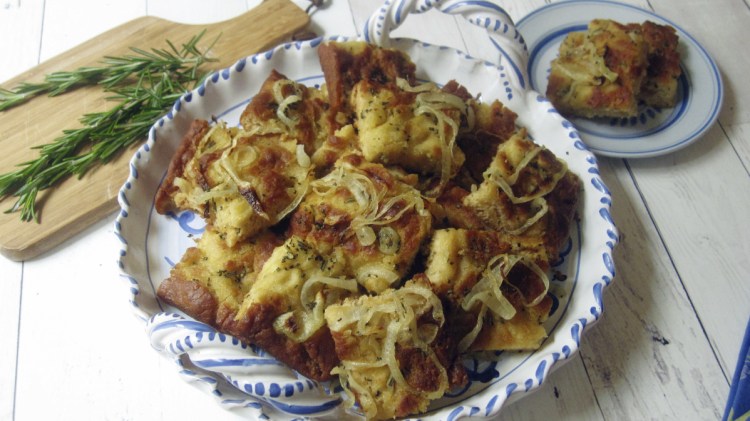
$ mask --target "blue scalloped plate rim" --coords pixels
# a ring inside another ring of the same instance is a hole
[[[546,90],[549,63],[557,54],[558,46],[569,32],[585,30],[588,21],[595,18],[609,18],[623,22],[641,22],[648,20],[673,26],[680,38],[681,67],[683,71],[678,83],[678,104],[673,109],[659,109],[640,105],[638,116],[625,119],[593,119],[571,118],[583,140],[592,151],[599,155],[626,158],[645,158],[668,154],[683,148],[700,139],[713,125],[718,117],[724,99],[724,88],[722,79],[715,61],[700,43],[677,24],[652,12],[632,5],[606,0],[570,0],[549,4],[533,11],[517,22],[517,27],[524,37],[530,51],[529,62],[527,67],[532,88],[541,92]]]

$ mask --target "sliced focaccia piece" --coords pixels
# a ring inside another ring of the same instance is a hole
[[[461,132],[457,140],[458,145],[465,155],[464,168],[473,182],[478,182],[482,180],[482,175],[489,166],[497,151],[498,146],[512,136],[517,130],[515,123],[517,114],[503,105],[499,100],[488,104],[472,101],[470,104],[473,109],[474,119],[473,125],[467,130]]]
[[[310,161],[302,146],[293,139],[278,133],[255,134],[219,123],[210,128],[205,124],[195,123],[196,128],[184,139],[180,151],[174,157],[168,174],[157,193],[156,208],[161,214],[174,209],[191,210],[202,216],[230,247],[275,224],[291,212],[304,195],[311,173]]]
[[[336,162],[343,156],[349,154],[359,152],[358,139],[356,130],[352,124],[347,124],[338,129],[324,141],[322,145],[315,151],[311,158],[317,175],[322,176],[328,173]]]
[[[325,317],[334,339],[335,349],[341,363],[335,370],[347,394],[359,404],[367,419],[388,419],[425,411],[432,400],[442,397],[452,387],[450,370],[457,366],[455,359],[447,359],[439,340],[445,321],[441,302],[428,285],[411,280],[399,289],[389,289],[376,296],[367,295],[328,307],[325,312]]]
[[[365,161],[359,154],[344,155],[337,163],[331,173],[311,183],[311,190],[290,219],[289,234],[302,238],[322,254],[338,250],[343,253],[347,266],[347,275],[355,278],[370,292],[377,293],[394,286],[408,273],[423,242],[428,236],[431,228],[432,216],[424,209],[424,202],[419,192],[409,182],[412,177],[398,172],[391,171],[383,166]]]
[[[320,169],[328,171],[333,163],[343,155],[360,149],[357,130],[353,124],[358,118],[351,104],[350,99],[354,86],[363,80],[374,86],[395,86],[397,79],[403,79],[409,82],[415,81],[415,66],[406,54],[398,50],[378,47],[361,41],[350,42],[324,42],[318,48],[319,59],[326,83],[325,87],[329,100],[329,116],[333,132],[313,155],[313,163]]]
[[[552,301],[547,295],[548,281],[546,273],[549,268],[545,249],[537,243],[492,231],[479,231],[459,229],[435,230],[429,248],[429,255],[425,273],[437,293],[453,303],[452,311],[448,317],[448,324],[462,324],[474,327],[462,331],[458,345],[459,351],[500,350],[518,350],[537,349],[546,335],[546,331],[542,325],[548,316]]]
[[[456,173],[464,161],[463,152],[456,146],[456,138],[468,111],[468,106],[464,99],[452,93],[442,91],[433,84],[429,83],[413,87],[405,81],[392,85],[382,86],[366,81],[362,81],[354,86],[351,96],[352,107],[357,117],[355,124],[359,137],[359,145],[363,155],[368,161],[400,166],[409,171],[421,174],[438,175],[441,187]]]
[[[160,185],[155,197],[155,210],[160,214],[165,214],[179,208],[175,202],[174,197],[179,191],[179,187],[175,183],[175,179],[184,179],[187,167],[194,158],[198,149],[201,145],[204,138],[211,128],[209,124],[206,120],[196,119],[192,123],[171,159],[165,178]]]
[[[196,242],[195,246],[187,249],[181,259],[170,271],[170,276],[159,285],[157,292],[158,297],[189,315],[226,333],[237,330],[234,325],[236,313],[255,280],[261,268],[272,252],[283,240],[268,230],[242,243],[229,248],[219,234],[208,228]]]
[[[378,85],[386,85],[393,84],[399,77],[413,83],[415,79],[415,66],[404,52],[394,49],[382,48],[359,41],[349,42],[324,42],[318,48],[318,54],[326,83],[326,87],[330,101],[331,109],[334,113],[344,113],[337,117],[337,121],[346,121],[351,110],[349,106],[349,98],[354,85],[361,81],[366,81]]]
[[[565,162],[559,159],[549,150],[529,140],[523,128],[501,145],[484,175],[484,179],[475,191],[466,194],[462,201],[465,210],[474,213],[484,228],[477,226],[456,225],[460,227],[479,229],[492,229],[511,235],[533,238],[546,247],[550,260],[554,260],[559,249],[568,236],[581,188],[580,180],[576,175],[569,171]]]
[[[559,55],[552,63],[546,91],[546,95],[562,115],[589,117],[625,117],[637,115],[638,105],[638,96],[647,71],[648,62],[647,58],[648,48],[639,27],[623,25],[611,20],[598,19],[590,21],[586,32],[572,32],[567,35],[560,47]]]
[[[647,104],[656,107],[673,107],[676,102],[678,80],[681,74],[679,53],[677,49],[679,41],[676,31],[672,26],[657,24],[649,20],[640,25],[643,37],[648,47],[648,63],[647,76],[643,83],[639,97]]]
[[[306,86],[289,79],[274,69],[240,116],[240,123],[245,131],[253,133],[266,133],[281,134],[296,141],[304,146],[305,151],[310,157],[336,129],[332,125],[333,121],[329,117],[327,91]]]
[[[236,321],[244,330],[238,334],[248,341],[256,344],[284,363],[308,377],[317,380],[328,380],[332,377],[331,371],[338,363],[329,331],[325,324],[324,311],[328,306],[339,302],[346,297],[359,295],[358,281],[345,277],[345,261],[342,251],[336,250],[323,254],[299,237],[292,236],[274,250],[261,270],[238,311]]]

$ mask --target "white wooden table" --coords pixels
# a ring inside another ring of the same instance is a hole
[[[517,420],[565,420],[718,419],[723,412],[744,330],[750,316],[750,175],[750,84],[746,83],[750,60],[745,43],[750,37],[750,7],[746,0],[625,0],[673,20],[705,46],[717,62],[725,82],[726,96],[718,122],[699,142],[668,156],[646,159],[600,158],[601,173],[613,194],[613,216],[623,239],[614,252],[618,276],[606,292],[604,318],[585,335],[580,352],[552,375],[538,391],[504,409],[501,418]],[[19,264],[0,257],[0,420],[117,420],[236,419],[238,415],[223,411],[207,396],[180,380],[171,363],[151,350],[141,325],[131,314],[116,263],[118,247],[113,234],[114,214],[45,255]],[[183,22],[210,22],[232,17],[255,5],[257,0],[229,0],[206,2],[199,0],[0,0],[0,80],[5,80],[105,30],[145,14]],[[330,0],[313,14],[312,29],[321,35],[355,35],[379,3],[375,0]],[[459,31],[455,18],[430,14],[408,22],[404,32],[431,42],[472,50],[471,37]],[[515,20],[548,2],[541,0],[501,0]]]

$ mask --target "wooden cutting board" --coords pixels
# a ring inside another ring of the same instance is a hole
[[[130,46],[146,49],[167,47],[166,39],[179,46],[205,29],[202,51],[220,35],[209,55],[220,60],[209,64],[212,69],[221,69],[248,55],[265,50],[291,38],[293,34],[308,24],[309,18],[305,12],[288,0],[267,0],[255,8],[236,18],[215,24],[199,25],[179,24],[152,17],[142,17],[126,23],[100,35],[0,85],[10,90],[23,81],[39,81],[50,72],[95,65],[106,55],[128,55]],[[69,179],[53,189],[41,193],[38,197],[40,222],[22,222],[18,213],[0,213],[0,253],[13,260],[27,260],[49,250],[90,225],[118,209],[117,195],[128,174],[128,163],[137,145],[109,163],[90,172],[81,179]],[[0,113],[0,173],[7,173],[20,163],[33,159],[37,154],[30,147],[51,142],[60,135],[63,129],[79,127],[78,119],[85,113],[103,110],[110,106],[98,88],[83,88],[54,98],[40,97],[20,106]],[[0,212],[9,209],[15,202],[15,197],[0,201]]]

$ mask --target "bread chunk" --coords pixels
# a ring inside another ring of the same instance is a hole
[[[453,310],[447,323],[474,326],[476,330],[466,329],[459,339],[459,351],[521,350],[536,349],[547,335],[541,323],[547,319],[552,301],[546,294],[544,274],[549,268],[546,251],[540,244],[493,231],[480,231],[460,229],[443,229],[435,231],[429,247],[430,252],[425,273],[437,293],[451,302]]]
[[[164,213],[171,210],[191,210],[203,216],[212,227],[230,247],[273,225],[288,214],[304,193],[310,177],[310,163],[300,159],[297,140],[276,133],[266,134],[256,134],[219,123],[208,129],[202,125],[184,141],[183,153],[175,155],[167,178],[157,194],[157,211]]]
[[[588,117],[625,117],[637,115],[638,106],[638,96],[647,73],[647,62],[648,47],[639,29],[626,26],[611,20],[596,19],[590,22],[586,32],[571,32],[564,40],[560,47],[559,56],[552,62],[546,94],[561,114]]]
[[[326,81],[332,112],[338,113],[335,119],[343,125],[352,124],[358,135],[358,146],[366,160],[387,165],[398,165],[410,171],[426,175],[440,175],[443,182],[456,173],[464,161],[463,153],[455,145],[455,140],[467,112],[466,98],[456,95],[457,89],[441,89],[433,84],[415,85],[414,66],[406,55],[399,51],[374,47],[360,43],[324,43],[319,48],[319,54]]]
[[[500,146],[489,168],[485,171],[483,181],[474,192],[465,195],[462,201],[463,205],[479,219],[484,227],[515,236],[532,238],[545,246],[550,259],[556,258],[556,254],[568,234],[581,188],[580,179],[569,171],[566,164],[545,148],[528,139],[524,130],[521,130]],[[478,229],[477,225],[466,228]]]
[[[662,25],[647,21],[641,25],[641,30],[648,47],[648,65],[647,76],[643,84],[639,97],[649,106],[664,108],[674,107],[676,103],[678,82],[681,73],[679,53],[677,49],[679,40],[675,29],[668,25]]]
[[[251,133],[261,134],[282,133],[285,138],[292,139],[304,146],[305,153],[310,156],[318,149],[335,130],[329,111],[327,91],[303,85],[287,78],[285,75],[273,70],[263,84],[258,92],[243,111],[240,117],[240,124],[244,130]]]
[[[412,83],[416,81],[415,74],[416,67],[405,53],[394,49],[378,48],[370,44],[355,42],[324,42],[318,48],[318,53],[325,80],[332,113],[351,113],[349,105],[349,99],[352,89],[358,82],[363,81],[382,86],[393,84],[400,78]]]
[[[362,296],[356,299],[350,299],[326,309],[325,316],[334,338],[336,352],[342,363],[336,370],[347,393],[359,403],[368,419],[388,419],[426,411],[429,402],[442,396],[451,387],[449,371],[454,362],[442,360],[437,345],[440,332],[445,322],[441,301],[426,284],[413,281],[398,289],[389,289],[376,296]]]
[[[238,310],[246,295],[254,283],[261,268],[272,252],[282,241],[279,237],[268,231],[259,234],[255,237],[233,247],[228,247],[219,234],[208,228],[196,242],[195,246],[188,249],[177,264],[170,270],[170,276],[159,285],[157,292],[158,297],[167,303],[176,307],[198,320],[223,331],[237,331],[234,320]]]
[[[178,205],[174,202],[174,196],[179,190],[178,186],[174,183],[176,178],[184,178],[185,169],[196,154],[196,149],[200,146],[201,141],[209,130],[210,126],[207,120],[197,119],[192,122],[188,131],[184,136],[177,149],[173,155],[171,160],[164,180],[157,191],[155,198],[155,210],[160,214],[164,214],[178,209]]]
[[[634,23],[624,25],[612,20],[599,19],[590,21],[587,31],[570,33],[561,44],[558,57],[552,63],[546,95],[563,115],[587,117],[629,117],[637,115],[639,101],[654,107],[672,107],[676,104],[677,84],[681,71],[679,63],[678,37],[674,28],[668,25],[661,25],[648,21],[642,24]]]
[[[346,264],[346,275],[353,277],[368,291],[376,293],[397,285],[410,269],[422,244],[429,235],[431,229],[432,217],[424,208],[424,202],[417,190],[383,165],[366,162],[360,155],[352,154],[344,157],[338,162],[331,173],[313,183],[311,190],[292,216],[288,234],[302,238],[323,254],[338,250],[343,254]]]
[[[455,141],[461,124],[462,115],[466,114],[466,103],[460,98],[452,94],[440,91],[437,87],[422,85],[426,90],[419,92],[411,92],[408,86],[376,86],[367,81],[361,81],[354,86],[351,96],[352,107],[357,117],[355,126],[359,135],[359,145],[366,160],[387,165],[397,165],[416,173],[441,175],[445,170],[445,177],[453,176],[464,161],[463,151],[456,147]]]
[[[237,312],[236,320],[246,329],[240,333],[242,337],[266,350],[278,359],[304,375],[316,380],[327,380],[331,378],[331,371],[338,363],[333,347],[333,343],[323,316],[324,309],[350,295],[359,295],[358,282],[345,276],[345,260],[341,252],[334,251],[324,255],[315,250],[312,245],[293,235],[274,250],[261,270]]]
[[[517,130],[516,124],[517,114],[505,106],[500,101],[496,100],[489,104],[481,103],[474,101],[470,102],[475,117],[473,126],[461,132],[457,138],[457,142],[465,157],[463,168],[471,179],[471,182],[476,183],[482,180],[482,175],[489,166],[492,159],[495,155],[499,145],[509,139]]]

